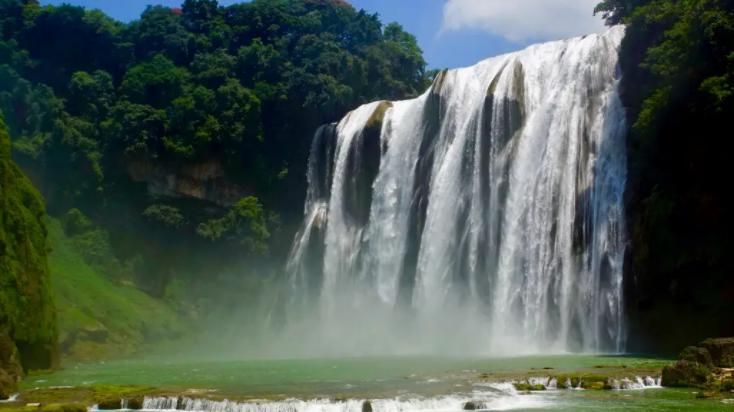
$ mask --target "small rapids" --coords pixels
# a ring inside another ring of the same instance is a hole
[[[496,383],[477,383],[473,392],[430,397],[406,395],[390,399],[318,399],[304,400],[292,398],[280,401],[259,400],[245,401],[216,400],[186,397],[163,396],[159,397],[146,397],[141,408],[145,411],[231,412],[394,412],[487,410],[494,411],[544,408],[560,406],[558,398],[553,396],[568,390],[583,390],[580,384],[575,388],[568,381],[560,387],[556,379],[548,377],[532,377],[527,380],[529,384],[546,386],[547,390],[526,392],[516,390],[512,382]],[[607,383],[615,390],[636,390],[662,388],[659,377],[638,377],[633,378],[611,379]],[[124,398],[121,402],[121,410],[127,410],[128,402]],[[93,411],[99,410],[94,406]]]
[[[342,400],[320,399],[306,400],[290,399],[282,401],[259,401],[241,402],[171,397],[146,397],[142,409],[150,411],[178,410],[196,412],[389,412],[434,411],[491,410],[506,410],[548,407],[551,403],[541,394],[522,394],[515,390],[511,383],[498,383],[467,394],[458,394],[426,398],[406,396],[390,399],[380,399],[370,400],[358,399]]]

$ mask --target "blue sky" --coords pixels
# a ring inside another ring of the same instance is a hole
[[[600,0],[349,0],[355,7],[379,14],[384,23],[396,21],[403,25],[406,30],[416,35],[430,68],[450,68],[470,65],[491,56],[523,48],[532,43],[574,36],[602,30],[600,19],[592,16],[593,6]],[[54,4],[69,3],[102,10],[118,20],[129,21],[137,18],[148,4],[161,4],[173,7],[181,4],[182,0],[41,0],[41,4]],[[220,5],[229,5],[243,0],[219,0]]]

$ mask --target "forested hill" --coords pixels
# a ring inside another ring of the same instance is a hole
[[[292,234],[290,223],[301,216],[305,188],[305,168],[311,136],[320,124],[337,120],[354,107],[371,100],[414,96],[426,88],[425,62],[414,37],[395,24],[383,25],[377,16],[357,10],[343,0],[257,0],[221,8],[215,0],[185,0],[180,8],[149,6],[137,20],[124,25],[99,12],[67,5],[41,7],[37,0],[0,0],[0,105],[13,139],[14,157],[44,194],[51,215],[61,216],[71,209],[91,217],[105,232],[102,250],[92,252],[91,260],[115,262],[107,265],[152,293],[163,295],[172,277],[185,277],[181,273],[215,272],[234,260],[251,257],[251,262],[286,251]]]

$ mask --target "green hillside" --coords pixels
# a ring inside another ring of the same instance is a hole
[[[59,338],[62,351],[75,360],[89,360],[112,356],[122,356],[140,350],[145,343],[157,342],[180,337],[185,330],[184,323],[175,311],[162,302],[129,285],[113,282],[108,276],[86,263],[74,246],[74,242],[67,237],[58,219],[50,219],[48,224],[50,248],[49,263],[53,289],[58,310]]]

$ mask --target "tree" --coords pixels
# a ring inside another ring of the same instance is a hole
[[[211,241],[223,239],[236,242],[245,249],[247,253],[258,255],[265,255],[268,251],[267,241],[270,235],[266,222],[265,213],[262,206],[257,198],[251,196],[242,199],[223,216],[200,224],[197,229],[197,234],[202,237]]]
[[[186,29],[183,24],[180,16],[176,14],[169,8],[161,6],[149,6],[143,13],[139,21],[132,23],[128,30],[128,35],[134,43],[136,55],[139,60],[146,60],[160,54],[166,57],[177,64],[187,64],[191,55],[190,47],[193,37]]]
[[[120,91],[124,97],[132,102],[142,104],[148,104],[156,108],[164,108],[181,95],[190,75],[187,70],[176,66],[172,61],[162,55],[158,54],[151,59],[129,69],[123,79]]]
[[[70,81],[66,107],[69,113],[77,116],[81,116],[94,121],[101,121],[106,117],[115,98],[114,93],[115,93],[111,75],[104,71],[98,70],[91,74],[81,71],[74,73]]]

